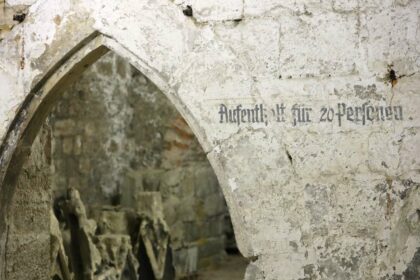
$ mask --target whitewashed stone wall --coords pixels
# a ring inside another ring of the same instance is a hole
[[[2,174],[10,174],[6,167],[15,149],[15,139],[26,133],[25,125],[38,107],[36,101],[48,97],[49,87],[59,78],[48,74],[66,72],[66,66],[80,59],[97,44],[109,47],[127,59],[160,87],[183,115],[196,134],[216,172],[231,212],[241,252],[254,261],[247,270],[247,279],[419,279],[419,168],[420,140],[419,136],[420,40],[420,2],[416,0],[320,1],[312,0],[290,1],[259,0],[229,1],[120,1],[47,0],[35,2],[24,23],[15,27],[0,44],[0,131],[5,143],[1,156]],[[27,114],[19,113],[21,122],[12,123],[17,109],[28,105]],[[83,48],[73,48],[83,39],[90,44]],[[0,222],[0,240],[4,239],[4,222]],[[231,108],[232,123],[226,123],[225,112],[228,116]],[[31,91],[38,94],[32,101],[27,98]],[[257,120],[257,108],[266,110]],[[239,126],[235,115],[238,111],[241,116]],[[88,39],[98,35],[96,42]],[[7,198],[3,197],[0,201],[5,205]]]

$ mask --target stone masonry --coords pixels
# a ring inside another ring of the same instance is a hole
[[[14,249],[10,241],[10,213],[23,217],[24,210],[15,207],[13,193],[19,192],[18,178],[25,168],[31,146],[51,110],[70,83],[80,78],[80,74],[110,49],[156,85],[174,106],[198,140],[217,177],[231,215],[239,250],[250,261],[245,280],[420,280],[419,258],[420,246],[419,220],[420,190],[420,109],[420,0],[230,0],[120,0],[5,0],[5,7],[25,6],[26,16],[23,21],[10,23],[0,34],[0,280],[11,278],[7,275],[18,260],[8,258]],[[134,167],[121,165],[107,173],[107,180],[95,189],[99,198],[113,202],[131,200],[118,196],[123,186],[156,190],[167,184],[179,185],[193,173],[188,165],[179,164],[174,181],[157,179],[147,165],[154,160],[149,148],[141,152],[147,162],[133,162]],[[103,95],[111,101],[109,110],[115,118],[105,130],[122,129],[137,110],[119,110],[121,103],[111,91]],[[124,154],[125,140],[110,137],[99,141],[100,156],[115,152],[114,160],[131,157]],[[44,248],[41,240],[31,242],[33,266],[22,266],[19,274],[34,275],[48,264],[36,257]],[[189,138],[165,150],[158,172],[170,172],[162,163],[185,154],[177,151]],[[80,147],[77,137],[65,140],[64,134],[55,147],[70,156]],[[153,138],[151,145],[173,141],[179,137],[169,132]],[[25,194],[35,200],[40,186],[30,186]],[[174,116],[168,132],[184,125]],[[74,123],[76,129],[85,129],[88,124]],[[124,177],[130,180],[121,186],[118,178]],[[69,91],[76,95],[64,97],[77,100],[77,91]],[[83,170],[74,162],[73,172]],[[74,175],[59,183],[65,186]],[[21,235],[16,235],[17,242],[25,242]],[[76,104],[77,110],[83,110],[82,104]],[[120,77],[112,72],[112,80]],[[108,71],[106,66],[97,71]],[[110,162],[103,166],[109,170]]]

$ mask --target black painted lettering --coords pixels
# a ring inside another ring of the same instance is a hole
[[[338,103],[337,108],[338,108],[337,111],[336,116],[337,114],[338,123],[341,128],[342,122],[342,117],[345,115],[346,111],[346,105],[343,103]]]
[[[403,111],[402,106],[394,106],[394,110],[395,120],[399,120],[402,121],[403,119]]]
[[[259,109],[258,105],[255,105],[255,117],[257,124],[259,122],[259,118],[258,117],[259,113]]]
[[[242,123],[246,123],[246,119],[245,118],[247,114],[247,110],[241,110],[241,121]]]
[[[321,113],[320,122],[326,122],[326,118],[327,108],[323,107],[321,109]]]
[[[224,104],[220,104],[220,108],[219,112],[220,118],[220,123],[223,123],[224,119],[227,124],[228,120],[228,115],[227,108]]]
[[[384,114],[383,107],[381,106],[376,106],[377,112],[377,121],[381,121],[379,120],[383,121],[385,120],[384,118]]]
[[[362,108],[363,107],[355,107],[355,120],[356,122],[360,122],[362,120],[358,118],[360,117],[358,116],[362,117],[362,111],[363,113]]]
[[[277,119],[276,117],[277,122],[285,122],[284,114],[285,112],[285,106],[282,102],[281,105],[277,104],[276,105],[276,113]]]
[[[369,121],[373,121],[374,119],[373,114],[375,110],[373,106],[369,106],[366,108],[366,112],[367,118]]]
[[[354,122],[354,117],[353,119],[354,114],[354,110],[353,107],[348,107],[347,110],[347,120],[353,122]]]
[[[254,110],[252,109],[247,109],[246,112],[247,110],[248,122],[249,123],[255,123],[254,114]]]
[[[330,109],[329,107],[327,115],[327,120],[330,122],[332,122],[334,117],[334,111],[331,107]]]
[[[392,120],[392,112],[393,114],[392,108],[391,106],[387,106],[385,109],[386,119],[388,120]]]

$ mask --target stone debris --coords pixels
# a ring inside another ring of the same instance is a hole
[[[73,279],[72,273],[70,273],[68,259],[64,247],[62,234],[60,228],[59,223],[53,212],[51,210],[51,222],[50,226],[51,238],[51,248],[50,246],[51,254],[51,273],[52,279],[56,279],[69,280]]]
[[[97,225],[94,220],[88,219],[85,207],[80,197],[79,192],[75,189],[68,189],[68,199],[63,204],[63,210],[66,220],[68,229],[70,232],[70,244],[66,244],[69,249],[70,261],[73,273],[75,274],[75,279],[87,279],[85,280],[93,279],[97,273],[101,268],[101,255],[94,242],[96,240],[95,235]]]
[[[138,240],[138,244],[136,248],[138,252],[144,250],[149,259],[155,278],[159,280],[164,279],[165,270],[167,263],[170,259],[167,253],[169,249],[169,234],[168,229],[165,223],[160,219],[155,219],[155,221],[147,217],[143,217],[140,227],[139,235]]]
[[[137,260],[133,253],[130,236],[129,235],[115,234],[106,234],[97,236],[97,246],[101,255],[101,259],[103,266],[102,271],[98,274],[97,279],[116,279],[120,280],[139,279],[138,273],[139,265]]]
[[[151,279],[161,280],[168,279],[175,279],[175,273],[172,263],[172,255],[170,245],[170,234],[163,216],[161,199],[157,193],[138,194],[138,196],[150,198],[150,202],[143,207],[139,206],[135,209],[118,206],[93,206],[87,209],[81,200],[79,192],[75,189],[69,189],[67,198],[57,203],[61,213],[59,223],[56,216],[52,213],[51,236],[51,259],[53,264],[51,272],[51,280],[68,280],[72,279],[79,280],[120,280]]]

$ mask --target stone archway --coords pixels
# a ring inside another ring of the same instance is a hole
[[[136,5],[139,13],[145,9],[157,12],[152,20],[140,20],[138,28],[143,29],[138,38],[132,38],[131,31],[121,27],[113,30],[110,25],[104,24],[105,30],[95,27],[95,20],[103,22],[110,19],[107,12],[96,14],[93,7],[87,7],[82,3],[53,2],[46,1],[32,7],[25,24],[14,29],[2,44],[9,46],[14,39],[14,49],[10,58],[18,58],[19,63],[13,62],[1,65],[3,86],[8,92],[5,100],[9,100],[9,111],[19,108],[15,118],[9,119],[5,113],[3,117],[4,130],[7,126],[2,147],[1,160],[2,164],[1,213],[8,213],[8,199],[13,193],[13,186],[25,159],[29,154],[31,145],[39,128],[57,97],[58,92],[68,83],[77,78],[79,73],[110,49],[122,56],[151,79],[173,103],[187,121],[206,151],[210,151],[216,142],[207,136],[206,129],[198,121],[196,113],[186,101],[188,96],[180,97],[181,87],[188,87],[183,90],[186,94],[193,92],[196,80],[183,83],[173,83],[173,76],[183,74],[184,68],[191,68],[191,62],[197,63],[197,57],[204,59],[206,64],[211,65],[221,61],[214,61],[215,57],[220,57],[220,49],[214,49],[207,45],[206,38],[198,35],[179,10],[171,4],[161,3]],[[185,45],[183,34],[194,37],[200,50],[200,56],[189,57],[189,50],[192,46]],[[158,30],[153,30],[156,26],[156,18],[162,20],[162,27],[175,26],[180,37],[174,38],[173,29],[164,35]],[[1,221],[1,248],[7,246],[6,214]],[[46,28],[47,34],[39,34],[39,36],[26,36],[33,30],[40,28],[45,24],[55,26],[51,29]],[[8,75],[6,71],[16,66],[20,74],[13,77]],[[154,50],[147,50],[149,41],[157,40]],[[172,39],[180,39],[179,49],[173,46]],[[31,50],[25,50],[24,46],[29,44],[27,40],[32,40]],[[57,14],[51,17],[51,5],[55,7]],[[1,249],[1,258],[2,263],[5,259],[5,249]],[[2,264],[2,276],[7,266]],[[129,39],[125,44],[118,39]],[[208,69],[202,69],[203,76]],[[127,31],[126,35],[119,33]],[[133,53],[130,49],[135,49]]]
[[[240,255],[225,255],[225,247],[236,249],[234,241],[226,244],[225,238],[230,236],[229,216],[215,175],[199,143],[179,113],[154,84],[138,71],[115,53],[109,52],[87,69],[80,78],[61,94],[60,99],[48,118],[53,142],[51,151],[52,165],[51,178],[52,199],[56,216],[63,232],[61,236],[68,236],[68,231],[74,224],[69,222],[67,211],[68,188],[78,189],[88,217],[98,224],[92,240],[98,248],[104,248],[104,244],[119,244],[120,237],[131,235],[131,250],[137,260],[138,242],[137,222],[144,215],[164,222],[169,230],[172,261],[177,277],[198,275],[205,278],[207,273],[215,273],[215,267],[232,268],[237,264],[238,280],[243,276],[246,261]],[[102,266],[94,266],[98,274],[110,273],[107,263],[118,264],[126,262],[111,260],[101,251]],[[63,238],[64,248],[70,259],[72,249],[76,255],[80,254],[78,247]],[[146,264],[141,264],[146,258],[140,258],[140,278],[144,276]],[[130,227],[113,227],[113,225],[130,224]],[[17,255],[9,251],[9,260]],[[34,158],[36,151],[35,147],[30,158]],[[82,266],[88,266],[89,261],[84,261]],[[104,222],[111,217],[113,223]],[[124,254],[120,254],[118,259],[124,259]],[[159,254],[159,259],[163,260],[164,255]],[[149,203],[153,197],[156,203]],[[15,213],[22,212],[16,207]],[[132,222],[125,223],[126,218]],[[122,247],[130,245],[123,243]],[[22,189],[18,184],[17,190]],[[109,242],[110,238],[116,242]]]

